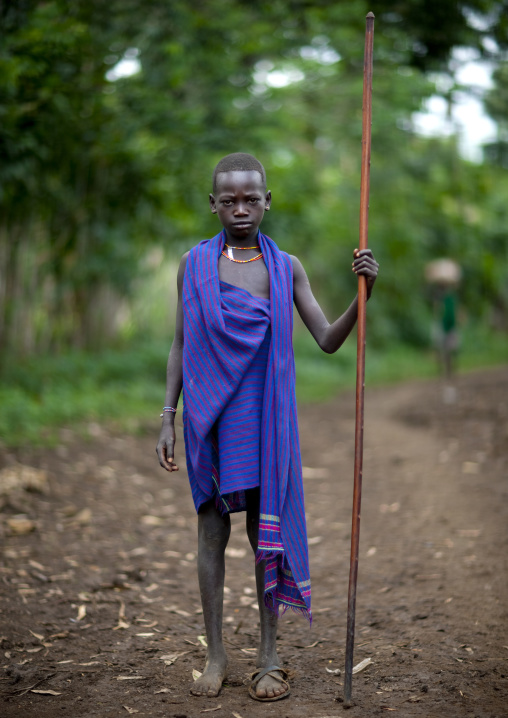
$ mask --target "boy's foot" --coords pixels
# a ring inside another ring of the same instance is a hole
[[[191,694],[197,696],[216,697],[219,693],[223,682],[227,675],[227,659],[224,655],[224,658],[215,660],[207,660],[203,674],[194,682],[190,689]]]
[[[253,680],[249,690],[251,697],[261,701],[271,701],[283,698],[289,695],[290,689],[287,679],[287,672],[274,664],[265,668],[259,668],[253,675]]]

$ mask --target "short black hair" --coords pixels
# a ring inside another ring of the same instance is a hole
[[[228,154],[219,161],[214,170],[212,180],[213,192],[216,193],[217,175],[220,173],[232,171],[249,171],[253,170],[260,173],[263,183],[266,192],[266,174],[263,166],[252,154],[238,152],[236,153]]]

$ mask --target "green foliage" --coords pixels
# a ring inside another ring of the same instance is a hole
[[[137,433],[148,429],[152,434],[157,431],[159,414],[164,395],[164,370],[169,341],[152,342],[96,354],[76,352],[59,357],[41,357],[12,364],[6,372],[0,387],[0,446],[20,447],[58,444],[62,430],[71,430],[86,440],[96,432],[98,423],[104,424],[114,431]],[[301,403],[325,400],[342,391],[354,389],[356,372],[356,339],[351,336],[337,354],[329,356],[320,351],[308,333],[300,328],[294,338],[297,378],[297,398]],[[438,367],[433,352],[395,343],[381,351],[367,342],[366,383],[368,387],[398,382],[403,380],[438,376]],[[468,324],[461,331],[461,346],[458,361],[460,371],[504,363],[508,354],[508,337],[504,334],[491,332],[481,325]],[[369,304],[369,329],[372,324]]]
[[[508,19],[505,0],[475,0],[459,1],[427,0],[423,3],[418,0],[370,0],[369,6],[376,16],[377,21],[388,35],[396,39],[397,44],[403,44],[409,49],[411,65],[423,70],[444,70],[453,47],[475,47],[482,55],[491,56],[495,46],[500,55],[508,47]]]
[[[13,0],[1,6],[0,95],[0,339],[9,357],[82,348],[101,350],[125,337],[166,335],[174,300],[155,280],[154,245],[173,258],[219,228],[206,207],[212,167],[222,155],[239,149],[256,153],[265,164],[275,203],[263,227],[285,250],[301,255],[319,299],[335,316],[355,292],[354,277],[347,270],[357,237],[364,18],[370,8],[376,13],[370,243],[383,266],[372,308],[371,341],[376,348],[400,341],[419,347],[426,345],[430,308],[423,277],[424,263],[444,253],[456,259],[465,270],[460,304],[468,315],[507,326],[506,217],[506,69],[499,59],[506,48],[506,3],[487,0],[447,3],[436,0],[331,2],[218,0],[197,5],[185,1],[83,0]],[[452,48],[467,45],[489,50],[498,67],[487,107],[500,126],[499,141],[489,149],[490,162],[475,166],[459,157],[455,137],[445,141],[419,139],[412,130],[411,115],[435,89],[428,70],[445,72]],[[115,80],[107,73],[124,59],[138,57],[139,73]]]
[[[508,325],[508,202],[508,74],[505,59],[508,17],[505,1],[483,0],[447,3],[440,0],[322,2],[221,0],[196,5],[182,0],[75,0],[13,0],[0,6],[0,341],[2,348],[0,395],[0,440],[8,446],[55,442],[63,425],[85,433],[90,422],[109,421],[117,428],[134,430],[156,418],[163,395],[164,371],[175,308],[175,265],[180,253],[219,229],[207,206],[213,166],[223,154],[238,150],[254,152],[266,166],[274,204],[262,227],[286,250],[301,256],[318,298],[331,318],[343,310],[355,293],[355,276],[348,270],[357,234],[359,196],[364,17],[368,9],[376,13],[369,241],[382,267],[368,315],[367,380],[369,384],[436,374],[436,364],[430,348],[431,296],[423,278],[426,261],[444,255],[454,258],[464,270],[458,301],[463,322],[460,364],[464,369],[506,359],[506,332]],[[486,162],[475,165],[459,157],[456,138],[428,140],[414,134],[410,117],[436,89],[430,71],[446,73],[451,52],[458,46],[475,47],[497,65],[485,108],[498,124],[498,139],[486,149]],[[352,337],[335,356],[321,354],[306,331],[295,333],[299,399],[312,400],[354,385],[356,346]],[[115,80],[107,73],[125,58],[140,58],[139,73]]]
[[[114,350],[98,354],[74,353],[56,358],[48,356],[10,365],[0,386],[0,442],[8,446],[39,445],[57,442],[61,428],[70,428],[87,436],[89,423],[106,422],[116,429],[136,431],[148,420],[156,416],[164,393],[164,369],[168,346],[152,344],[133,351]]]

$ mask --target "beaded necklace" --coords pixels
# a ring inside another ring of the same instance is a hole
[[[256,249],[260,249],[260,246],[246,247],[237,247],[231,246],[225,243],[225,247],[229,248],[227,253],[222,250],[221,255],[232,261],[236,263],[248,263],[262,258],[262,253],[259,254],[249,259],[245,260],[241,260],[233,258],[233,249],[241,250]]]

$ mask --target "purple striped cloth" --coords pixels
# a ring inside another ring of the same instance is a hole
[[[214,450],[212,456],[213,473],[216,485],[216,504],[221,511],[233,512],[245,509],[245,490],[258,487],[260,483],[261,439],[261,425],[266,373],[271,341],[270,318],[270,300],[254,296],[245,290],[220,281],[221,307],[226,330],[243,332],[246,322],[252,335],[254,323],[258,322],[260,334],[265,331],[264,339],[231,399],[225,407],[216,423],[212,444]]]
[[[291,259],[268,237],[259,233],[259,243],[270,278],[270,302],[254,297],[245,291],[218,281],[218,261],[225,242],[225,231],[212,239],[203,241],[189,252],[183,286],[184,335],[183,372],[184,410],[183,414],[187,467],[196,511],[205,502],[218,497],[218,506],[223,511],[235,511],[245,508],[241,489],[254,486],[251,479],[242,485],[242,474],[222,488],[220,472],[221,461],[217,425],[242,386],[243,380],[266,341],[270,330],[260,421],[260,455],[259,459],[260,513],[259,539],[256,561],[265,560],[265,603],[275,611],[283,612],[288,608],[300,611],[311,620],[311,595],[306,528],[295,393],[295,374],[292,341],[293,309]],[[242,446],[239,441],[239,464]]]

